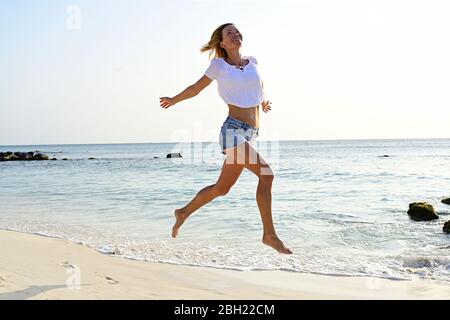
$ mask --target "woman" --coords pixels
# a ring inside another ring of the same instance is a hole
[[[203,76],[195,83],[174,97],[160,97],[160,106],[165,109],[179,102],[193,97],[197,95],[214,80],[217,80],[219,93],[229,108],[229,115],[222,125],[219,142],[223,152],[226,156],[221,173],[216,183],[200,190],[194,198],[185,207],[175,210],[176,220],[172,230],[172,236],[176,237],[181,226],[190,215],[204,205],[217,197],[226,195],[237,180],[245,167],[257,175],[259,179],[256,196],[257,202],[264,228],[262,242],[281,253],[292,254],[291,250],[286,247],[278,237],[273,224],[271,206],[272,199],[271,194],[272,184],[274,177],[271,168],[251,145],[258,135],[259,127],[259,104],[266,113],[271,109],[270,102],[264,100],[263,84],[258,73],[258,64],[255,57],[242,57],[240,51],[243,36],[231,22],[220,26],[213,33],[209,42],[201,48],[200,52],[215,51],[215,57]]]

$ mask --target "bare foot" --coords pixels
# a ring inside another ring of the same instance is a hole
[[[279,253],[288,254],[292,254],[293,252],[283,244],[283,242],[276,236],[263,236],[262,242],[266,245],[267,245],[278,251]]]
[[[177,236],[178,232],[179,229],[186,219],[188,217],[185,212],[184,212],[180,209],[176,209],[174,213],[176,220],[176,221],[172,229],[172,237],[174,238]]]

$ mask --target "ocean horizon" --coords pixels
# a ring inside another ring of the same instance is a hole
[[[158,144],[181,143],[192,143],[196,142],[211,143],[217,143],[217,140],[193,140],[189,141],[156,141],[127,142],[104,142],[82,143],[67,143],[27,144],[0,144],[0,147],[9,147],[46,146],[50,146],[83,145],[112,145],[135,144]],[[359,141],[393,141],[416,140],[450,140],[450,137],[433,137],[431,138],[418,137],[414,138],[357,138],[335,139],[278,139],[273,141],[293,142],[316,142]],[[274,139],[265,140],[258,138],[259,141],[272,141]]]

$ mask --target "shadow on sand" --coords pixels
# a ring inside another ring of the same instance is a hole
[[[69,286],[65,285],[44,285],[42,286],[31,286],[28,288],[20,291],[0,293],[0,300],[25,300],[40,294],[51,290],[65,288],[69,288]],[[82,286],[88,286],[86,285],[79,285]]]

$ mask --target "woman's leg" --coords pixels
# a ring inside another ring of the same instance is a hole
[[[175,210],[176,221],[172,230],[172,237],[176,237],[179,229],[186,219],[194,212],[198,209],[219,196],[226,195],[239,177],[244,168],[244,164],[236,164],[234,160],[235,155],[233,149],[225,151],[227,152],[227,156],[224,162],[221,173],[216,183],[208,186],[200,190],[197,194],[187,205],[182,208]]]
[[[238,157],[241,161],[245,161],[244,166],[258,176],[259,180],[256,195],[257,204],[259,209],[263,225],[263,235],[262,242],[278,251],[279,253],[292,254],[292,251],[286,247],[278,237],[275,230],[272,217],[272,183],[274,179],[274,175],[272,170],[269,165],[257,151],[247,142],[237,147]]]

